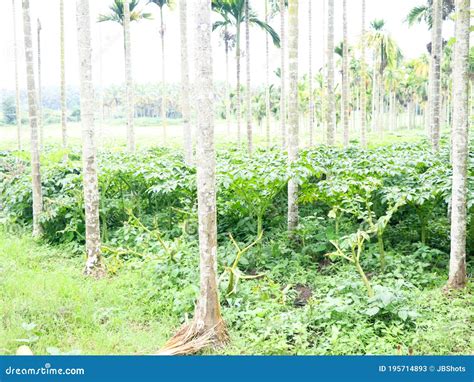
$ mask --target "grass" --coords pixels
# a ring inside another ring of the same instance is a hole
[[[147,118],[135,118],[135,128],[137,149],[160,145],[163,145],[180,148],[182,144],[182,126],[180,120],[168,120],[167,141],[164,142],[162,125],[159,119]],[[119,149],[126,150],[126,122],[122,119],[110,119],[104,121],[103,126],[96,120],[96,133],[98,137],[99,147],[115,150]],[[412,130],[404,128],[391,132],[387,130],[381,138],[377,132],[369,132],[367,138],[370,146],[377,145],[385,145],[406,142],[416,142],[426,138],[426,133],[421,126]],[[216,146],[222,146],[237,142],[237,129],[236,122],[232,121],[229,134],[225,120],[216,120],[215,125]],[[0,150],[7,150],[16,149],[16,125],[0,125]],[[44,131],[46,145],[53,145],[60,147],[62,143],[62,129],[59,123],[45,124]],[[81,147],[81,124],[77,122],[68,122],[68,138],[70,146]],[[266,136],[263,125],[259,126],[254,122],[253,129],[254,145],[266,146]],[[279,120],[273,120],[271,124],[271,143],[277,145],[281,144]],[[300,128],[300,146],[305,148],[309,143],[309,133],[305,122]],[[28,124],[23,124],[22,132],[23,146],[29,151],[29,128]],[[315,143],[323,143],[325,134],[318,125],[314,130]],[[359,140],[359,131],[351,130],[350,135],[351,139]],[[342,130],[338,128],[338,142],[342,145]],[[246,134],[243,128],[242,133],[242,141],[246,143]],[[446,130],[443,135],[447,136],[450,132]]]
[[[84,354],[125,354],[154,353],[169,334],[173,321],[166,317],[150,317],[150,305],[141,304],[139,300],[139,291],[146,287],[148,280],[139,274],[125,271],[118,277],[111,277],[98,281],[81,276],[82,258],[70,256],[67,251],[38,244],[27,236],[9,238],[2,233],[0,241],[0,315],[2,322],[0,329],[0,354],[13,354],[18,346],[25,343],[30,346],[35,354],[48,354],[48,348],[56,348],[63,352],[79,351]],[[30,330],[26,330],[30,324],[37,325]]]
[[[179,325],[184,313],[169,306],[164,308],[159,300],[170,294],[178,301],[183,290],[168,290],[165,282],[154,276],[154,266],[144,263],[140,266],[122,267],[117,274],[98,281],[83,277],[80,273],[84,258],[71,253],[67,248],[53,247],[34,241],[27,234],[11,236],[0,230],[0,354],[13,354],[22,343],[30,346],[35,354],[61,353],[104,354],[153,354]],[[412,351],[416,354],[472,354],[474,343],[471,335],[474,328],[472,304],[474,295],[471,284],[465,291],[444,295],[441,290],[442,279],[435,288],[413,290],[408,297],[409,305],[419,310],[420,316],[413,324],[404,325],[398,321],[374,321],[353,307],[346,312],[329,307],[328,292],[348,281],[352,282],[358,279],[350,267],[342,265],[334,274],[322,274],[292,262],[289,269],[283,267],[281,272],[291,278],[284,281],[276,273],[267,278],[243,283],[237,297],[223,302],[223,315],[229,327],[232,342],[218,353],[229,354],[405,354]],[[294,307],[291,297],[286,301],[281,289],[288,283],[303,278],[312,287],[315,295],[305,307]]]

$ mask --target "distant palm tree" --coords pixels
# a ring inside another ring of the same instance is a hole
[[[290,0],[288,9],[289,19],[289,33],[288,46],[289,68],[289,109],[288,154],[288,162],[290,165],[298,159],[299,114],[298,79],[298,42],[299,36],[298,29],[298,16],[299,0]],[[292,235],[298,226],[298,183],[294,178],[290,178],[288,182],[288,230]]]
[[[18,49],[17,35],[16,14],[16,9],[15,0],[12,0],[12,14],[13,24],[14,46],[14,51],[15,73],[15,103],[16,107],[15,111],[17,127],[17,138],[18,150],[22,151],[21,127],[22,129],[21,110],[20,100],[19,77]]]
[[[64,0],[60,0],[60,82],[61,104],[61,115],[62,137],[62,145],[63,149],[67,149],[67,115],[66,92],[65,67],[65,40],[64,42],[65,34],[64,11]],[[64,154],[64,159],[67,159],[67,154]]]
[[[98,22],[114,21],[118,23],[123,26],[124,16],[124,0],[114,0],[113,4],[109,7],[110,13],[106,15],[99,15]],[[143,12],[140,10],[136,9],[140,2],[140,0],[129,0],[130,18],[131,21],[139,21],[145,19],[152,19],[151,14]]]
[[[365,148],[367,145],[367,140],[366,136],[367,128],[367,117],[366,113],[367,101],[367,79],[366,52],[365,48],[366,42],[366,0],[362,0],[361,25],[361,58],[360,75],[361,79],[360,84],[360,104],[361,142],[361,146]]]
[[[347,146],[349,143],[349,57],[348,34],[348,28],[347,5],[347,0],[343,0],[343,37],[342,68],[342,97],[341,101],[342,105],[343,137],[344,146]]]
[[[162,93],[161,112],[163,124],[163,132],[165,142],[167,137],[167,106],[166,91],[165,87],[166,81],[165,72],[166,74],[165,57],[165,38],[164,40],[165,32],[164,15],[163,11],[164,5],[171,9],[174,5],[174,0],[148,0],[148,4],[154,4],[158,6],[160,11],[160,31],[161,47],[162,75]]]
[[[326,114],[327,136],[327,145],[334,145],[336,141],[335,132],[336,134],[335,121],[335,105],[334,82],[334,0],[328,0],[328,13],[327,50],[327,82],[326,86],[327,92],[327,107]]]
[[[222,20],[216,21],[213,26],[213,30],[220,28],[233,27],[236,31],[236,46],[237,74],[237,129],[239,144],[240,142],[241,134],[241,103],[240,88],[241,82],[240,78],[241,70],[241,65],[240,61],[241,57],[241,25],[246,22],[247,18],[245,10],[245,6],[246,0],[212,0],[212,10],[221,16]],[[273,41],[276,46],[280,46],[280,38],[273,28],[268,24],[266,22],[259,19],[253,10],[249,9],[248,16],[249,25],[255,25],[260,27],[272,37]],[[251,135],[249,135],[247,139],[251,140]],[[251,148],[251,141],[249,146]]]
[[[380,134],[383,135],[383,127],[382,120],[384,103],[383,84],[384,72],[387,66],[391,66],[396,65],[401,58],[401,53],[394,39],[393,40],[385,29],[385,20],[375,20],[371,22],[372,32],[369,34],[367,43],[374,50],[374,62],[373,87],[374,91],[373,98],[373,108],[374,112],[373,121],[373,126],[378,128]]]
[[[442,47],[443,42],[442,37],[442,28],[443,20],[445,20],[454,12],[455,8],[454,0],[427,0],[426,4],[414,7],[407,16],[406,20],[410,26],[416,23],[425,22],[432,31],[432,39],[428,46],[431,56],[431,61],[429,95],[430,136],[433,148],[436,152],[439,148],[440,122],[440,109],[441,97],[440,92]]]
[[[137,21],[144,19],[151,19],[151,14],[143,12],[137,9],[140,0],[114,0],[114,2],[110,7],[110,13],[106,15],[99,15],[98,21],[101,22],[111,21],[119,23],[123,27],[124,39],[125,73],[127,101],[127,146],[129,151],[133,152],[135,149],[135,144],[133,122],[134,107],[133,104],[132,78],[131,69],[131,53],[130,30],[129,26],[130,22]]]
[[[188,165],[192,164],[193,159],[192,136],[190,122],[190,100],[189,69],[188,54],[187,17],[188,13],[187,8],[187,0],[179,0],[180,12],[180,26],[181,48],[181,105],[183,120],[183,137],[185,160]]]
[[[44,130],[43,122],[42,99],[42,69],[41,38],[41,34],[42,28],[41,23],[39,17],[37,20],[37,60],[38,82],[38,121],[40,137],[40,148],[42,151],[44,144]]]

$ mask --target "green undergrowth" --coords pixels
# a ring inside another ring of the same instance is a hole
[[[289,250],[281,254],[277,265],[268,260],[258,271],[264,274],[255,280],[241,280],[236,294],[225,296],[226,279],[221,280],[221,300],[223,314],[231,336],[230,344],[216,353],[227,354],[472,354],[474,347],[471,334],[474,328],[472,283],[466,290],[445,295],[441,289],[447,275],[445,269],[428,266],[436,255],[421,247],[404,261],[397,261],[397,256],[389,254],[387,261],[389,265],[386,274],[370,274],[376,293],[373,299],[367,298],[362,284],[352,267],[342,262],[333,264],[315,263],[307,256],[297,256]],[[5,228],[0,236],[0,354],[13,354],[20,345],[26,344],[37,354],[153,354],[192,312],[198,289],[198,260],[196,243],[190,242],[171,265],[156,258],[128,262],[115,273],[102,280],[95,280],[83,277],[80,271],[84,260],[65,246],[52,246],[34,241],[25,234],[9,234]],[[276,250],[268,241],[259,254],[264,258]],[[423,276],[419,275],[415,264],[422,264]],[[112,259],[109,255],[106,259],[109,266]],[[370,257],[365,265],[370,266]],[[221,260],[219,270],[223,271]]]

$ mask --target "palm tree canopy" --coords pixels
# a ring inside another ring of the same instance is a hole
[[[114,0],[113,4],[109,8],[111,13],[104,15],[99,15],[98,22],[113,21],[123,25],[124,15],[124,0]],[[145,13],[137,9],[136,9],[140,1],[141,0],[130,0],[129,4],[130,12],[130,21],[138,21],[144,19],[152,19],[152,15],[149,13]]]
[[[417,6],[411,9],[405,20],[410,26],[414,25],[416,23],[426,22],[430,30],[433,22],[432,17],[432,10],[433,0],[427,0],[426,4]],[[443,20],[446,20],[449,16],[455,9],[454,0],[443,0]]]
[[[166,5],[167,6],[171,9],[174,7],[175,3],[175,1],[173,0],[148,0],[148,4],[150,4],[152,3],[156,5],[161,8],[162,8]]]
[[[212,10],[221,16],[223,20],[216,21],[213,25],[213,30],[230,26],[239,27],[242,23],[246,22],[245,9],[245,0],[212,0]],[[258,26],[268,33],[271,37],[275,46],[280,47],[280,38],[276,31],[268,24],[258,18],[256,14],[253,10],[249,10],[249,23]]]
[[[394,39],[388,34],[384,28],[385,24],[384,20],[375,20],[370,23],[373,30],[368,37],[368,43],[375,51],[378,56],[379,64],[379,72],[382,74],[387,66],[393,66],[401,60],[402,54]]]

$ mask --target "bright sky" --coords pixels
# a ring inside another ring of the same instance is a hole
[[[121,26],[116,23],[96,23],[99,13],[107,13],[108,6],[113,0],[90,0],[92,18],[94,81],[97,85],[101,82],[106,85],[123,83],[124,73],[123,43]],[[430,34],[425,25],[416,26],[409,28],[403,21],[410,9],[415,6],[424,3],[424,0],[367,0],[367,21],[383,18],[386,22],[386,28],[399,44],[405,57],[412,58],[426,52],[426,45],[430,39]],[[154,20],[145,20],[138,23],[132,23],[132,56],[134,81],[138,83],[155,82],[160,80],[161,66],[159,33],[159,10],[154,4],[146,5],[147,0],[141,0],[141,7],[154,14]],[[36,51],[36,19],[41,19],[42,31],[43,87],[59,87],[59,0],[30,0]],[[315,70],[321,66],[323,50],[323,0],[300,0],[300,76],[307,71],[308,53],[308,1],[313,1],[313,49]],[[0,71],[0,89],[14,89],[13,30],[12,8],[11,1],[2,0],[3,6],[0,15],[0,61],[3,67]],[[166,37],[166,59],[167,81],[178,82],[180,78],[180,55],[179,10],[177,5],[173,11],[165,9]],[[68,85],[77,86],[79,77],[78,70],[76,25],[75,14],[75,0],[65,0],[66,36],[66,78]],[[261,83],[265,77],[265,51],[263,31],[254,27],[251,31],[251,50],[252,70],[251,74],[254,83]],[[361,0],[348,0],[349,30],[350,40],[354,43],[360,34]],[[20,81],[22,89],[26,87],[21,6],[21,0],[15,0],[17,8],[17,26],[20,66]],[[225,80],[225,68],[224,49],[217,32],[214,36],[214,75],[216,80]],[[335,12],[336,44],[342,39],[342,0],[335,0],[336,8]],[[189,16],[189,39],[191,74],[192,79],[193,43],[193,0],[188,0]],[[271,47],[271,74],[279,65],[279,50]],[[263,19],[263,0],[251,0],[251,5]],[[452,24],[447,22],[444,35],[449,37],[452,33]],[[231,79],[235,80],[235,61],[232,56],[231,65]],[[270,24],[279,32],[279,14]],[[100,52],[102,52],[102,77],[100,67]],[[272,81],[276,81],[276,77],[272,74]],[[243,66],[243,81],[245,71]]]

